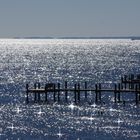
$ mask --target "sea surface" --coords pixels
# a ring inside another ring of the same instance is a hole
[[[95,103],[95,94],[91,92],[88,92],[88,100],[85,101],[84,97],[84,93],[81,93],[81,103],[75,105],[72,91],[68,93],[68,101],[66,104],[64,97],[65,92],[61,92],[60,103],[54,102],[52,92],[48,96],[49,100],[48,104],[43,102],[44,98],[42,95],[42,102],[36,103],[33,102],[33,97],[30,93],[30,103],[26,105],[26,91],[25,86],[28,82],[31,88],[34,83],[40,82],[42,87],[47,83],[60,83],[63,89],[64,81],[68,81],[68,88],[74,88],[74,83],[80,83],[83,87],[86,80],[88,84],[88,88],[94,88],[94,83],[102,83],[103,88],[114,88],[114,83],[120,82],[121,75],[128,74],[140,74],[140,41],[133,41],[126,39],[82,39],[6,39],[0,39],[0,140],[55,140],[59,139],[64,140],[123,140],[140,140],[140,104],[138,105],[134,102],[130,101],[136,97],[133,94],[123,95],[123,100],[129,101],[125,105],[121,103],[114,103],[114,94],[110,93],[102,93],[102,103]]]

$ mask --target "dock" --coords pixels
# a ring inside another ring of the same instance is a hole
[[[105,96],[109,96],[106,94],[111,93],[112,93],[114,98],[114,103],[126,102],[122,99],[122,94],[127,94],[125,93],[134,94],[135,99],[134,97],[133,102],[134,100],[136,104],[139,104],[140,102],[140,75],[139,75],[136,77],[132,74],[128,76],[124,75],[125,76],[121,77],[120,83],[114,84],[114,88],[110,89],[106,89],[102,88],[102,84],[100,83],[94,85],[94,88],[89,88],[87,82],[84,82],[84,86],[81,86],[80,83],[78,83],[74,84],[73,88],[69,88],[68,86],[68,82],[66,80],[63,87],[62,87],[60,83],[46,83],[44,87],[39,83],[34,83],[34,85],[33,87],[29,87],[29,84],[26,84],[26,102],[29,103],[30,101],[30,94],[33,94],[33,101],[36,102],[40,102],[41,100],[41,95],[43,95],[44,100],[42,101],[47,102],[49,101],[48,97],[48,93],[54,94],[53,95],[53,101],[56,102],[60,102],[61,98],[59,97],[64,96],[64,99],[67,103],[68,99],[68,93],[69,95],[73,94],[73,98],[74,103],[79,103],[82,97],[83,99],[87,101],[88,97],[88,93],[91,92],[94,94],[95,98],[95,103],[101,103],[102,101],[102,95],[105,94]],[[82,96],[81,98],[81,92],[83,96],[83,92],[84,93],[84,97]]]

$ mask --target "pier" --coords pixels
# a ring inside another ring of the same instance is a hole
[[[71,96],[69,95],[73,94],[73,100],[75,103],[79,103],[82,97],[83,100],[83,97],[85,101],[88,101],[88,92],[92,92],[93,95],[94,93],[95,99],[95,103],[99,103],[103,102],[102,99],[102,95],[103,93],[106,97],[108,93],[112,93],[114,98],[114,103],[119,103],[123,102],[124,104],[125,100],[123,99],[122,98],[122,94],[127,94],[125,93],[134,94],[134,97],[133,102],[134,100],[136,104],[139,104],[140,102],[140,75],[137,75],[137,77],[131,74],[132,75],[126,76],[121,77],[120,83],[114,84],[114,88],[110,89],[106,89],[102,88],[102,84],[100,83],[94,85],[94,88],[89,88],[87,82],[84,82],[84,86],[79,83],[74,84],[73,88],[69,88],[68,86],[68,82],[66,80],[63,87],[62,87],[60,83],[46,83],[44,87],[42,87],[40,83],[35,83],[33,87],[30,87],[29,84],[26,84],[26,102],[29,103],[30,101],[30,94],[33,94],[34,99],[32,100],[35,102],[40,102],[41,100],[41,95],[43,95],[43,100],[44,102],[48,102],[49,101],[48,96],[49,93],[53,94],[53,101],[56,102],[60,102],[61,100],[60,96],[61,97],[64,96],[64,99],[67,103],[68,99],[68,95]],[[83,95],[84,93],[84,96],[81,96],[81,94]],[[63,95],[62,93],[63,91]]]

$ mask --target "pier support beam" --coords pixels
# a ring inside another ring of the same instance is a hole
[[[45,86],[45,102],[47,102],[47,83]]]
[[[60,102],[60,83],[58,83],[58,102]]]
[[[121,86],[119,82],[118,87],[118,101],[120,104],[120,94]]]
[[[28,93],[29,87],[29,86],[30,85],[26,84],[26,103],[29,103]]]
[[[80,84],[78,82],[78,102],[80,102]]]
[[[99,100],[101,103],[101,84],[99,82]]]
[[[98,87],[96,83],[95,85],[95,101],[97,104],[98,100]]]
[[[34,102],[38,101],[37,100],[37,93],[35,92],[34,98]],[[37,87],[36,82],[34,85],[34,89],[38,88]]]
[[[40,93],[38,93],[38,101],[42,100],[40,98]],[[40,89],[40,83],[38,83],[38,89]]]
[[[67,96],[68,92],[66,91],[65,92],[65,99],[67,103]],[[67,81],[65,81],[65,89],[67,90]]]
[[[53,90],[54,94],[53,99],[54,97],[54,102],[56,102],[56,93],[55,89],[56,87],[54,83]]]
[[[114,101],[116,104],[117,100],[117,85],[115,83],[114,95]]]
[[[138,103],[138,88],[136,84],[135,89],[136,92],[135,93],[135,99],[137,105]]]
[[[74,99],[75,105],[77,102],[77,94],[76,96],[77,92],[77,85],[75,83],[74,88]]]
[[[124,85],[125,83],[125,90],[127,87],[127,82],[126,84],[127,78],[126,74],[124,77],[124,83],[125,81]]]
[[[138,100],[140,103],[140,83],[138,86],[139,91],[138,94]]]
[[[85,96],[86,101],[87,99],[87,91],[85,91]],[[87,82],[85,82],[85,90],[87,89]]]

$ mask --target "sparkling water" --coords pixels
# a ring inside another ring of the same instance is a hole
[[[0,107],[0,139],[3,140],[7,139],[20,140],[26,139],[33,140],[47,140],[45,139],[54,140],[58,139],[73,140],[87,140],[98,139],[102,140],[109,139],[107,140],[118,139],[133,139],[140,140],[140,107],[133,102],[124,104],[115,104],[113,94],[105,93],[102,96],[103,103],[95,104],[95,100],[94,93],[88,91],[88,103],[82,98],[80,103],[76,106],[73,102],[73,95],[70,91],[68,94],[68,104],[64,100],[64,94],[62,91],[60,99],[61,103],[53,102],[51,93],[48,95],[49,103],[39,102],[41,103],[32,103],[26,104],[26,91],[25,86],[27,82],[33,87],[33,83],[40,82],[42,87],[48,82],[57,83],[59,82],[63,88],[65,81],[68,81],[68,87],[73,88],[75,83],[80,83],[82,86],[86,80],[89,88],[94,88],[94,83],[101,83],[106,88],[113,88],[113,84],[119,82],[122,75],[127,74],[140,74],[140,41],[134,41],[123,39],[124,40],[99,39],[97,40],[93,39],[89,40],[85,39],[82,40],[78,39],[73,40],[69,39],[43,39],[1,39],[0,42]],[[127,98],[124,94],[124,99],[129,101],[133,98],[134,99],[133,95],[128,94]],[[30,95],[30,100],[33,99]],[[82,94],[84,97],[84,93],[80,93]]]

